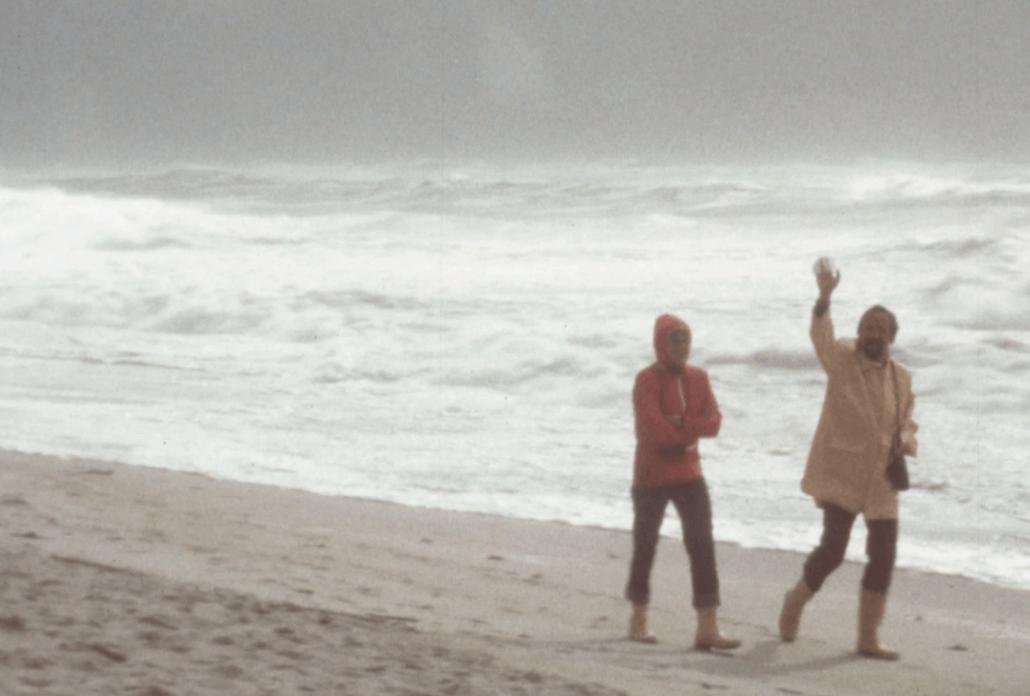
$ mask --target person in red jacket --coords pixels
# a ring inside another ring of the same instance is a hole
[[[656,640],[647,628],[647,608],[650,598],[650,578],[660,529],[667,505],[671,501],[680,517],[685,545],[690,562],[694,606],[698,614],[695,648],[704,650],[737,648],[741,642],[723,637],[718,627],[716,609],[720,602],[709,494],[701,471],[698,438],[717,436],[721,423],[721,415],[705,370],[686,364],[691,349],[691,333],[687,323],[675,316],[663,313],[655,322],[654,345],[657,361],[637,374],[633,392],[636,444],[632,493],[634,510],[633,553],[625,596],[633,605],[629,633],[630,639],[650,643]]]

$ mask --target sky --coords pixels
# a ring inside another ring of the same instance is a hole
[[[0,166],[282,162],[325,163],[379,159],[520,160],[634,159],[685,162],[828,160],[881,157],[927,160],[1030,160],[1030,2],[865,0],[861,2],[779,2],[407,0],[270,1],[266,0],[3,0],[0,4]]]

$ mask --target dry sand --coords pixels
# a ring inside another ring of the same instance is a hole
[[[798,576],[802,556],[719,545],[724,631],[746,642],[732,657],[689,650],[694,626],[686,558],[678,542],[663,539],[654,576],[653,628],[662,641],[653,647],[623,640],[628,607],[621,597],[631,539],[623,532],[424,509],[216,480],[197,475],[116,464],[0,452],[0,694],[134,694],[156,696],[199,694],[636,694],[686,693],[806,695],[876,694],[1030,694],[1030,593],[943,575],[900,571],[896,577],[882,636],[903,653],[899,663],[872,662],[852,655],[860,565],[845,564],[808,608],[797,643],[782,644],[774,631],[782,593]]]

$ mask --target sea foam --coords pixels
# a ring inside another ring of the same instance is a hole
[[[720,538],[754,546],[806,549],[818,538],[819,515],[797,486],[826,383],[808,344],[808,320],[816,289],[809,269],[816,256],[831,255],[844,274],[832,308],[839,336],[851,335],[863,308],[880,301],[896,312],[902,324],[895,353],[914,373],[921,456],[911,461],[913,489],[902,496],[903,533],[899,563],[1030,588],[1026,472],[1030,307],[1030,175],[1015,167],[652,167],[633,165],[500,168],[485,164],[445,170],[425,164],[327,169],[239,171],[207,169],[0,179],[5,251],[0,257],[0,365],[4,381],[0,442],[11,448],[108,458],[337,494],[627,529],[633,438],[630,391],[635,373],[651,361],[653,317],[670,310],[690,321],[694,333],[692,362],[707,368],[725,419],[719,438],[700,443]]]

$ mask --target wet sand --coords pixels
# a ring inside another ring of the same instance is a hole
[[[663,538],[654,572],[652,626],[661,641],[652,647],[624,640],[628,610],[622,595],[631,538],[623,532],[417,508],[211,479],[203,476],[120,464],[0,452],[0,693],[7,694],[484,694],[598,694],[713,693],[738,694],[1027,694],[1030,674],[1030,593],[951,576],[908,571],[897,572],[882,636],[903,654],[900,663],[881,663],[856,657],[853,648],[861,565],[845,563],[807,609],[798,641],[783,645],[775,632],[782,593],[798,578],[800,555],[719,544],[723,631],[745,642],[732,656],[693,651],[688,566],[680,544]]]

